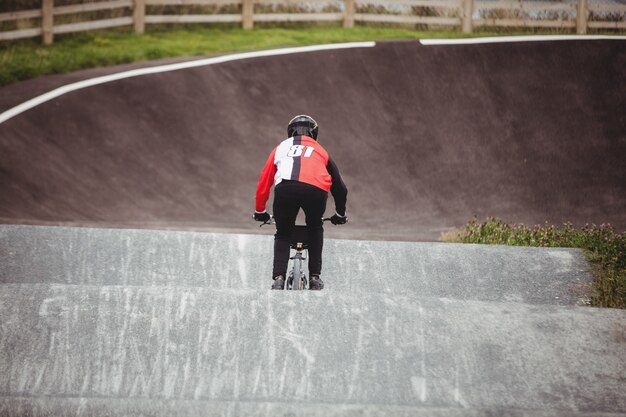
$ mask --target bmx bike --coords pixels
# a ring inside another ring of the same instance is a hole
[[[285,284],[285,290],[304,290],[309,288],[309,281],[304,271],[304,262],[307,258],[308,252],[308,231],[306,225],[295,225],[291,236],[290,245],[290,249],[295,250],[295,254],[289,258],[292,263],[291,268],[288,273]],[[260,227],[269,224],[276,224],[272,217],[270,221],[262,223]],[[322,222],[330,221],[330,218],[323,218]]]

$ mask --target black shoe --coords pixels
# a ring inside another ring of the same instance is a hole
[[[271,289],[274,290],[284,290],[285,282],[285,280],[283,276],[281,275],[276,277],[275,276]]]
[[[312,290],[321,290],[324,288],[324,284],[319,275],[312,275],[309,282],[309,289]]]

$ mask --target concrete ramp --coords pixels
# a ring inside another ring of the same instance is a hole
[[[268,289],[273,253],[273,231],[268,229],[265,236],[257,235],[112,229],[72,228],[31,226],[0,226],[0,249],[3,261],[0,271],[0,283],[33,283],[102,286],[129,286],[194,287],[227,290],[249,290],[262,291]],[[333,292],[393,294],[486,301],[516,301],[532,304],[574,305],[585,301],[584,296],[592,279],[580,250],[559,248],[555,249],[437,243],[338,240],[328,238],[325,242],[324,277],[328,289]]]
[[[271,236],[229,235],[180,232],[1,226],[0,239],[0,415],[113,415],[146,416],[237,415],[572,416],[626,415],[625,381],[626,321],[625,311],[577,307],[573,289],[587,284],[591,278],[579,250],[529,249],[484,246],[328,240],[325,249],[327,288],[324,292],[274,292],[267,290],[271,248]]]

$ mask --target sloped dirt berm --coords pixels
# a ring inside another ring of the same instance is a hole
[[[14,223],[183,228],[258,232],[250,220],[257,177],[268,153],[285,135],[285,124],[294,114],[309,113],[320,122],[320,141],[334,156],[349,188],[349,228],[329,228],[329,236],[366,239],[436,240],[441,232],[462,225],[471,217],[499,216],[509,222],[540,223],[613,223],[621,231],[626,227],[626,77],[626,42],[619,40],[584,40],[470,45],[425,46],[416,41],[379,43],[374,47],[253,58],[125,79],[74,91],[40,105],[0,124],[0,218],[5,223]],[[5,110],[50,89],[77,80],[130,68],[125,67],[43,78],[0,89],[0,110]]]

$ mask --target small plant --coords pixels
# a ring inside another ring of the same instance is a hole
[[[594,276],[595,292],[591,298],[591,305],[598,307],[626,308],[626,233],[616,233],[614,227],[608,224],[597,225],[586,225],[580,229],[575,229],[571,223],[565,223],[560,226],[548,225],[529,227],[522,224],[516,225],[510,225],[497,218],[492,217],[481,223],[475,218],[454,233],[447,233],[444,240],[467,243],[496,244],[519,246],[560,247],[571,247],[584,249],[588,260],[592,266]]]

